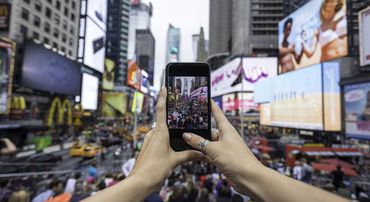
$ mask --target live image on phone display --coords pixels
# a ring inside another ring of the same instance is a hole
[[[168,125],[169,129],[208,129],[208,87],[208,81],[207,77],[195,76],[169,76],[168,87]]]

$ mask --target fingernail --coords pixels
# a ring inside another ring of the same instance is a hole
[[[185,133],[184,132],[183,137],[186,141],[189,141],[191,138],[191,134]]]

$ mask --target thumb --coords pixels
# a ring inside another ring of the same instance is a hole
[[[183,136],[183,138],[186,142],[188,144],[194,148],[202,152],[204,152],[200,146],[200,143],[204,141],[205,139],[202,137],[192,133],[184,133]],[[214,142],[211,142],[209,141],[205,148],[205,154],[207,155],[213,152],[215,148],[214,147]]]
[[[200,153],[202,152],[191,150],[187,150],[189,151],[176,152],[176,160],[177,164],[180,164],[189,161],[198,160],[202,160],[200,159],[205,158],[204,154]]]

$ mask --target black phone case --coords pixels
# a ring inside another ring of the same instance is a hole
[[[165,76],[165,85],[167,89],[167,95],[169,94],[168,90],[169,88],[169,70],[170,66],[175,65],[185,65],[189,66],[193,65],[197,66],[198,65],[207,65],[208,67],[208,76],[207,74],[208,80],[208,129],[206,130],[200,130],[186,131],[186,130],[179,132],[179,130],[177,130],[169,129],[170,143],[171,148],[175,151],[177,152],[189,150],[194,150],[194,148],[189,145],[183,140],[182,135],[183,132],[188,132],[196,134],[201,136],[206,139],[210,140],[211,138],[211,104],[210,89],[211,91],[210,84],[210,70],[208,64],[202,63],[170,63],[166,65]],[[167,96],[166,109],[166,117],[168,117],[168,96]],[[190,75],[190,73],[195,72],[190,70],[186,72],[188,72],[189,76],[197,76],[195,75]],[[167,125],[168,127],[168,122]]]

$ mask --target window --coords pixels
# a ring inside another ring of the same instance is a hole
[[[52,12],[50,8],[48,7],[46,7],[45,15],[49,18],[51,18]]]
[[[72,56],[73,55],[71,50],[69,50],[68,53],[68,55]]]
[[[33,32],[33,38],[35,39],[39,39],[39,33],[35,32]]]
[[[37,11],[41,11],[42,9],[42,5],[41,0],[36,0],[35,4],[35,8]]]
[[[53,36],[56,38],[60,37],[59,36],[59,30],[55,28],[53,32]]]
[[[67,16],[68,16],[69,12],[68,13],[68,8],[66,7],[64,7],[64,15]]]
[[[34,16],[34,21],[33,22],[34,26],[39,27],[40,27],[40,21],[41,21],[39,17],[38,16]]]
[[[44,39],[44,43],[49,44],[49,39],[45,37]]]
[[[70,34],[72,34],[73,36],[74,32],[74,28],[71,24],[70,29]]]
[[[60,10],[61,4],[59,0],[57,0],[56,3],[56,7],[59,11]]]
[[[66,19],[63,19],[62,24],[63,29],[66,30],[68,29],[68,23]]]
[[[23,0],[24,2],[29,4],[30,2],[30,0]]]
[[[47,2],[51,4],[52,2],[52,0],[47,0]]]
[[[73,21],[75,20],[75,16],[72,12],[70,19]]]
[[[60,21],[60,16],[59,15],[55,13],[54,16],[54,23],[57,25],[59,25]]]
[[[24,36],[26,37],[28,32],[28,28],[26,26],[22,25],[20,27],[20,33]]]
[[[65,47],[61,47],[61,51],[65,52],[66,51]]]
[[[28,21],[29,17],[29,11],[27,9],[23,8],[22,7],[22,11],[21,15],[22,19],[23,19],[27,21]]]
[[[63,44],[64,43],[66,43],[67,39],[66,33],[65,35],[63,32],[62,37]]]
[[[45,22],[44,27],[44,31],[48,33],[50,33],[50,24],[47,22]]]
[[[58,46],[56,42],[53,42],[52,47],[58,49]]]
[[[72,8],[75,9],[76,5],[75,1],[72,1]]]
[[[69,46],[72,47],[73,45],[73,38],[70,37],[69,40]]]

